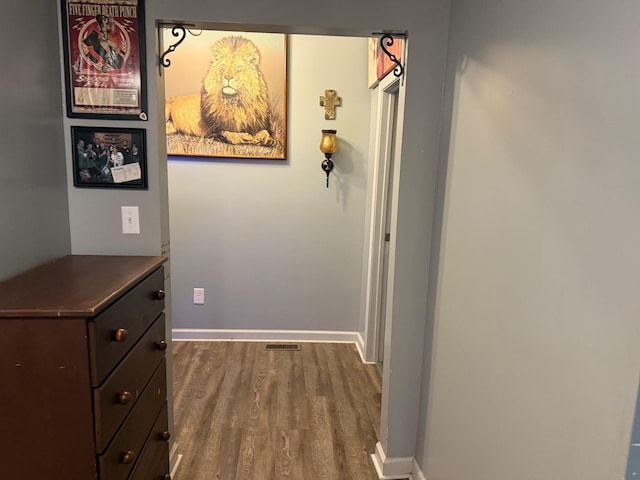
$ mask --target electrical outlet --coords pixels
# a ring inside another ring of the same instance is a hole
[[[139,215],[139,211],[138,206],[121,206],[122,222],[122,234],[140,234]]]
[[[205,302],[204,294],[205,294],[204,288],[194,288],[193,291],[193,303],[196,304],[204,304]]]

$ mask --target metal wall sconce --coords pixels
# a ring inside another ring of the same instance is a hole
[[[329,183],[329,175],[333,168],[334,164],[331,158],[338,148],[336,136],[336,130],[322,130],[322,137],[320,145],[320,149],[326,156],[321,165],[322,170],[326,173],[326,186],[328,189]]]

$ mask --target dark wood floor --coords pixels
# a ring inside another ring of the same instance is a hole
[[[373,480],[378,478],[370,459],[378,438],[381,392],[381,384],[375,366],[362,364],[353,344],[320,344],[302,343],[300,351],[267,351],[264,343],[248,342],[174,342],[173,347],[174,363],[175,439],[178,443],[178,452],[184,455],[174,480],[321,480]]]

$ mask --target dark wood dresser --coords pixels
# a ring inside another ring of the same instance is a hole
[[[1,477],[13,480],[169,480],[169,429],[167,417],[165,351],[168,345],[165,338],[163,257],[133,256],[82,256],[70,255],[43,265],[0,283],[0,460]]]

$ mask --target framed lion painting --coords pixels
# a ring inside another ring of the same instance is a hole
[[[286,160],[287,132],[286,114],[287,72],[287,35],[281,34],[198,30],[187,35],[184,41],[170,56],[171,66],[163,70],[166,102],[165,109],[167,151],[168,155],[224,158]],[[175,41],[169,28],[163,31],[165,49]]]

